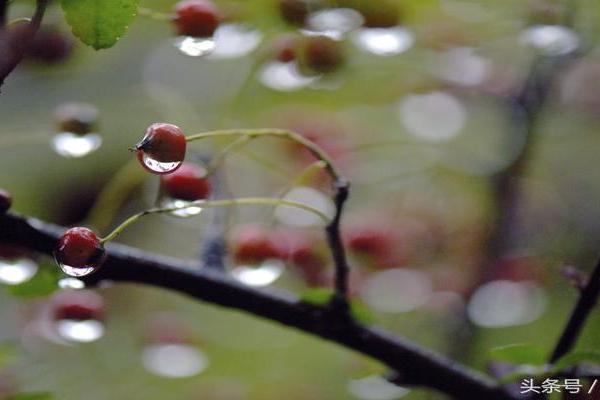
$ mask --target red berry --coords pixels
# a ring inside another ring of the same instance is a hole
[[[98,266],[103,260],[105,255],[105,251],[96,234],[90,229],[83,227],[75,227],[68,230],[60,237],[57,248],[54,253],[55,258],[58,263],[74,268],[88,268],[94,266]]]
[[[324,283],[324,276],[327,260],[312,237],[308,237],[304,232],[284,230],[276,233],[277,240],[275,244],[280,258],[291,263],[292,265],[309,286],[318,286]]]
[[[212,2],[205,0],[182,0],[175,7],[175,11],[176,17],[174,21],[178,34],[183,36],[200,37],[211,37],[219,25],[220,21],[220,17],[218,11]]]
[[[209,196],[211,187],[206,175],[206,170],[198,165],[189,163],[184,163],[178,170],[170,174],[161,176],[161,184],[166,193],[172,198],[190,201],[205,199]]]
[[[35,35],[27,50],[27,57],[33,60],[49,64],[53,64],[65,61],[70,55],[74,46],[74,41],[70,36],[66,35],[55,28],[42,28]]]
[[[300,26],[304,25],[306,19],[310,12],[310,0],[279,0],[279,10],[283,19],[287,22],[292,25]]]
[[[273,43],[272,48],[273,54],[275,59],[282,62],[289,62],[293,61],[296,57],[296,49],[298,41],[298,37],[294,35],[286,35],[276,39]]]
[[[171,169],[164,170],[154,169],[148,166],[145,161],[145,157],[159,163],[181,163],[185,157],[187,142],[185,136],[179,127],[166,123],[155,123],[149,126],[142,141],[135,146],[140,163],[149,171],[156,174],[164,174],[171,173],[181,165],[179,164]]]
[[[250,225],[242,228],[236,232],[234,239],[234,248],[233,253],[236,261],[243,263],[259,263],[271,258],[279,258],[280,254],[278,250],[268,234],[262,227],[254,225]]]
[[[100,320],[103,316],[105,307],[103,298],[96,293],[85,290],[80,291],[65,291],[57,293],[53,298],[54,316],[54,320],[75,320],[79,321],[88,320]]]
[[[96,107],[90,104],[84,103],[66,103],[59,106],[55,111],[55,117],[57,121],[57,127],[60,132],[69,132],[81,135],[84,135],[94,130],[96,126],[98,118],[98,111]]]
[[[3,189],[0,188],[0,215],[6,213],[10,208],[12,204],[12,198],[11,194],[7,191]]]
[[[330,73],[338,69],[345,61],[341,42],[337,41],[325,36],[310,36],[305,38],[304,42],[301,47],[301,65],[316,73]]]

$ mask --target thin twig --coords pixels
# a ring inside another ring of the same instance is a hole
[[[583,290],[582,290],[577,303],[554,349],[550,358],[550,362],[553,363],[566,354],[572,349],[583,328],[586,321],[590,313],[596,304],[600,295],[600,260],[596,265],[595,269]]]
[[[289,294],[256,289],[242,284],[226,275],[206,269],[194,269],[191,265],[181,261],[154,255],[126,246],[111,243],[107,247],[107,259],[99,271],[83,279],[89,286],[103,280],[144,283],[177,291],[197,299],[230,308],[241,310],[286,325],[339,344],[373,358],[387,365],[401,375],[403,384],[422,386],[438,390],[459,399],[516,400],[515,396],[508,393],[499,385],[485,375],[419,346],[405,339],[372,327],[368,327],[349,319],[332,318],[327,308],[306,304]],[[59,236],[64,232],[64,228],[33,219],[19,217],[9,213],[0,217],[0,241],[17,244],[48,255],[52,254]]]

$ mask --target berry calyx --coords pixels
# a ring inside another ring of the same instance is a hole
[[[234,243],[233,254],[236,261],[242,263],[259,263],[272,258],[280,258],[280,253],[266,230],[260,226],[252,225],[248,225],[238,230],[234,237]]]
[[[208,37],[212,36],[219,25],[220,21],[219,12],[212,2],[205,0],[183,0],[176,4],[175,9],[176,16],[174,22],[178,34],[183,36],[198,37]]]
[[[10,208],[12,204],[12,198],[11,194],[7,191],[3,189],[0,188],[0,215],[1,215],[7,212]]]
[[[208,197],[211,190],[211,186],[206,176],[206,170],[198,165],[184,162],[178,170],[170,174],[161,176],[161,185],[166,194],[172,198],[189,201],[201,200]]]
[[[175,171],[181,164],[185,157],[187,142],[185,136],[179,127],[166,123],[154,123],[147,128],[145,136],[135,147],[138,159],[142,166],[152,173],[159,174],[167,174]],[[171,164],[175,164],[162,168],[158,165],[153,164]]]
[[[57,262],[61,265],[70,267],[76,269],[81,269],[94,268],[100,265],[105,257],[105,250],[95,232],[90,229],[83,227],[74,227],[66,231],[60,238],[54,256]]]
[[[341,43],[326,36],[310,36],[305,38],[300,50],[300,56],[301,66],[306,68],[315,73],[331,73],[338,69],[345,61]]]
[[[60,132],[68,132],[80,135],[84,135],[90,133],[96,128],[98,117],[98,112],[97,108],[90,104],[86,103],[64,103],[56,108],[55,113],[57,128]]]

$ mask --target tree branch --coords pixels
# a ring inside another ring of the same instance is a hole
[[[336,343],[385,363],[402,377],[403,384],[433,388],[460,399],[512,400],[517,399],[488,377],[399,337],[394,336],[379,329],[364,326],[349,318],[332,318],[330,308],[306,304],[289,294],[256,289],[244,285],[219,272],[208,269],[195,270],[193,264],[145,253],[140,250],[117,244],[107,244],[107,260],[97,273],[85,278],[87,284],[92,285],[103,280],[143,283],[174,290],[200,300],[244,311],[303,331]],[[52,254],[59,236],[64,232],[64,228],[33,219],[7,214],[0,217],[0,241],[11,242],[48,255]],[[343,194],[339,200],[343,205]]]
[[[22,60],[41,24],[42,19],[46,10],[49,0],[37,0],[35,10],[30,22],[20,29],[19,25],[11,30],[5,29],[0,32],[0,87],[3,85],[6,78],[17,66]],[[2,16],[6,18],[6,0],[0,0],[3,1],[3,9]]]
[[[584,326],[585,323],[590,313],[596,304],[600,295],[600,261],[598,261],[593,273],[585,287],[581,292],[579,299],[562,333],[550,358],[550,364],[556,361],[561,357],[569,352],[573,347]]]

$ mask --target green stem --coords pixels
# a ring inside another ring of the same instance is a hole
[[[187,137],[188,142],[216,137],[220,138],[230,136],[244,136],[251,139],[259,137],[277,137],[287,139],[298,143],[305,147],[317,158],[326,164],[325,168],[334,181],[344,181],[343,177],[328,155],[316,144],[301,135],[291,131],[280,129],[233,129],[231,130],[220,130],[210,131],[192,135]]]
[[[235,150],[240,148],[254,138],[247,136],[242,136],[225,146],[217,155],[213,157],[208,166],[206,174],[211,175],[223,162],[226,156],[231,153]]]
[[[314,214],[321,218],[326,223],[330,223],[330,218],[320,210],[302,203],[282,199],[253,197],[251,198],[227,199],[221,200],[207,201],[201,200],[188,203],[182,206],[176,206],[161,208],[153,208],[136,214],[130,217],[123,222],[104,238],[100,239],[100,243],[105,243],[114,239],[126,228],[138,220],[145,215],[154,214],[166,213],[193,207],[211,208],[218,207],[225,207],[239,205],[267,205],[288,206],[298,208]]]

